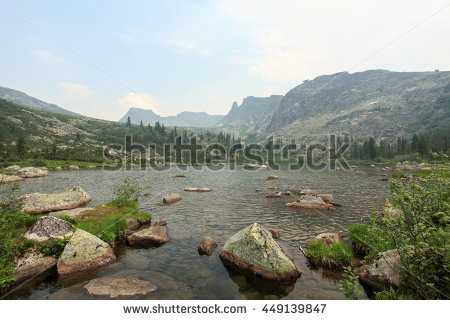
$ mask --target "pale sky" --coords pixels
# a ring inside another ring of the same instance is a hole
[[[321,75],[344,71],[355,72],[370,69],[385,69],[395,71],[411,71],[450,70],[450,1],[263,1],[229,0],[225,1],[131,1],[127,4],[123,1],[24,1],[0,0],[0,26],[2,31],[0,57],[0,85],[22,91],[43,100],[84,115],[111,120],[119,120],[130,106],[151,109],[162,115],[174,115],[183,111],[205,111],[211,114],[227,114],[234,100],[240,102],[247,96],[268,96],[272,94],[283,94],[305,80]]]

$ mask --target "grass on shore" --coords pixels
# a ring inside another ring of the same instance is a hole
[[[307,244],[307,250],[306,254],[309,260],[316,265],[331,268],[340,268],[344,266],[348,266],[353,264],[354,256],[352,250],[351,245],[345,242],[336,242],[327,244],[322,241],[313,241]]]
[[[71,165],[77,166],[81,168],[85,168],[89,166],[103,167],[105,166],[109,167],[113,167],[116,165],[113,163],[108,163],[90,162],[71,160],[62,160],[40,159],[34,159],[12,160],[8,160],[0,159],[0,168],[3,168],[14,165],[18,165],[21,167],[45,167],[51,169],[58,167],[62,168],[67,167]]]
[[[89,211],[75,218],[62,217],[72,223],[78,228],[82,229],[98,237],[104,241],[110,243],[120,238],[127,227],[125,219],[128,218],[133,218],[139,220],[147,221],[151,220],[151,214],[146,212],[140,211],[137,202],[130,200],[114,200],[104,205],[95,206],[94,210]]]

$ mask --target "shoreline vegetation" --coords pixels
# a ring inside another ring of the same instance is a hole
[[[404,181],[395,178],[390,181],[392,204],[387,198],[384,212],[373,212],[369,217],[370,223],[359,222],[348,226],[344,232],[344,240],[339,237],[314,239],[308,243],[305,255],[312,264],[325,268],[344,270],[344,280],[341,280],[341,288],[348,299],[356,299],[363,293],[358,290],[358,281],[374,290],[374,299],[448,299],[450,292],[450,242],[450,221],[449,212],[450,189],[449,170],[425,174],[421,177]]]

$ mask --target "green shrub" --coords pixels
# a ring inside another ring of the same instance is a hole
[[[359,296],[363,295],[363,293],[359,288],[359,276],[356,276],[353,272],[351,267],[350,266],[348,267],[344,267],[344,269],[343,280],[339,281],[340,285],[340,289],[344,294],[347,299],[351,299],[356,300]]]
[[[118,203],[122,202],[123,201],[132,200],[137,202],[141,196],[143,190],[149,188],[148,186],[144,188],[140,186],[137,182],[133,182],[131,177],[125,176],[127,177],[124,177],[122,182],[123,183],[114,185],[114,193],[115,197],[114,200]]]
[[[450,206],[450,181],[437,174],[433,173],[422,180],[412,180],[405,183],[395,179],[390,180],[390,188],[394,206],[397,210],[396,214],[386,215],[378,219],[378,225],[392,241],[399,252],[403,270],[401,280],[401,285],[404,290],[418,298],[431,299],[448,297],[450,293]]]
[[[70,237],[65,237],[62,239],[56,238],[46,241],[38,246],[38,247],[37,251],[45,255],[52,256],[56,258],[58,258],[62,253],[67,243],[70,239]]]
[[[389,289],[373,293],[375,294],[375,300],[410,300],[414,299],[414,297],[410,295],[404,293],[399,290],[395,290],[394,288],[390,287],[389,288]]]

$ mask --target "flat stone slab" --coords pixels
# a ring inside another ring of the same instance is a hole
[[[157,286],[149,282],[137,279],[123,278],[104,277],[90,280],[84,287],[88,294],[98,296],[102,296],[113,299],[122,298],[128,298],[132,297],[143,296],[156,291],[158,288]]]
[[[13,182],[23,181],[25,178],[13,175],[10,175],[0,174],[0,184],[15,183]]]
[[[64,216],[68,216],[73,218],[78,216],[79,215],[83,214],[82,213],[94,210],[94,208],[77,208],[73,209],[63,210],[50,212],[48,215],[51,216],[57,217]]]
[[[79,207],[90,202],[92,199],[82,188],[77,187],[62,193],[56,194],[45,194],[35,193],[22,195],[18,200],[22,202],[23,208],[27,213],[32,214],[38,214],[51,212],[56,211],[71,209]]]
[[[170,239],[167,235],[167,228],[164,226],[155,226],[148,228],[135,233],[127,237],[127,244],[132,247],[143,248],[147,248],[161,245],[170,241]]]
[[[61,275],[91,270],[104,266],[116,260],[116,258],[111,247],[106,243],[97,237],[81,229],[77,229],[65,247],[63,252],[60,257],[57,264],[58,272]]]
[[[71,223],[55,217],[49,216],[42,216],[33,224],[29,230],[25,233],[24,238],[42,242],[46,241],[52,238],[58,238],[62,239],[65,237],[72,236],[74,227]]]
[[[19,169],[16,174],[20,177],[25,178],[34,178],[48,176],[49,174],[48,170],[44,169],[37,168],[31,167],[26,167]]]

